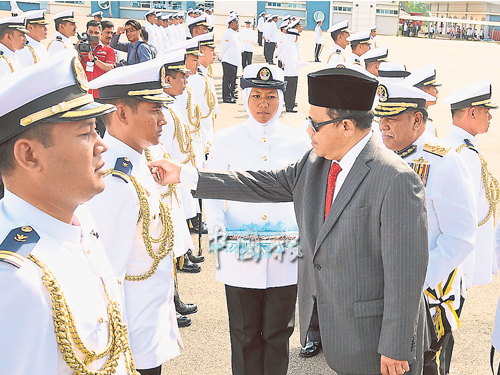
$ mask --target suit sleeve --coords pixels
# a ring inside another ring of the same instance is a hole
[[[301,172],[308,160],[310,152],[309,150],[298,162],[291,164],[280,170],[266,171],[249,171],[245,172],[227,171],[201,170],[199,173],[199,178],[195,197],[199,198],[222,199],[245,202],[252,202],[256,203],[269,202],[292,202],[294,188]]]
[[[429,256],[428,249],[428,225],[425,193],[424,186],[416,174],[411,171],[406,171],[397,175],[391,183],[385,195],[381,212],[381,247],[384,277],[384,310],[378,352],[392,359],[414,361],[416,353],[412,344],[416,338],[416,328]]]

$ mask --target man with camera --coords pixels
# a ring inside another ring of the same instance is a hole
[[[129,20],[125,23],[125,27],[118,27],[116,32],[111,39],[110,43],[110,47],[120,51],[127,52],[127,65],[131,65],[151,60],[156,56],[152,50],[149,44],[142,40],[140,36],[141,34],[141,24],[135,20]],[[129,43],[123,43],[119,42],[120,35],[125,32]]]
[[[88,82],[102,75],[116,66],[116,56],[114,50],[110,47],[103,44],[100,40],[102,31],[102,27],[100,23],[94,20],[90,20],[87,25],[86,35],[80,38],[79,42],[77,44],[77,48],[80,59],[85,69]],[[92,91],[94,98],[98,97],[98,91]]]

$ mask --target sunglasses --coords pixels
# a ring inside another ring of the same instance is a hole
[[[339,118],[322,122],[318,123],[316,123],[312,120],[310,116],[307,116],[306,119],[307,122],[314,132],[318,132],[320,127],[333,123],[342,121],[348,119],[346,118]]]

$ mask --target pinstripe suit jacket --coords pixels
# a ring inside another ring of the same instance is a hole
[[[371,374],[380,373],[380,354],[399,360],[422,360],[424,347],[427,343],[424,305],[422,294],[428,259],[427,217],[424,187],[419,177],[396,155],[380,147],[373,135],[356,160],[345,180],[325,221],[324,216],[327,178],[331,162],[316,155],[312,149],[299,161],[280,170],[251,172],[228,172],[200,171],[196,195],[200,197],[255,202],[294,202],[300,237],[302,256],[299,260],[299,303],[301,340],[303,345],[316,296],[324,352],[329,366],[340,373]]]

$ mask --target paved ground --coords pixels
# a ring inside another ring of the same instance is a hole
[[[227,315],[223,285],[214,279],[214,265],[206,251],[207,260],[203,265],[203,271],[197,275],[179,274],[180,293],[183,301],[197,303],[199,312],[191,316],[194,324],[190,327],[181,329],[185,349],[179,357],[164,365],[163,374],[180,375],[230,375],[230,350]],[[378,36],[377,45],[388,45],[390,61],[405,63],[408,70],[413,71],[429,63],[435,63],[437,67],[437,77],[443,84],[440,95],[441,100],[456,89],[463,85],[487,78],[493,79],[493,101],[500,103],[500,77],[497,66],[500,56],[500,47],[495,43],[422,39],[418,38],[388,37]],[[490,340],[500,284],[500,280],[497,276],[490,285],[471,288],[462,315],[462,326],[456,333],[456,347],[450,375],[480,375],[489,373],[489,356]],[[335,374],[326,364],[323,354],[311,359],[300,359],[297,354],[300,348],[298,328],[290,339],[290,358],[289,375],[312,375]],[[498,155],[500,112],[492,111],[494,117],[488,135],[480,136],[479,146],[487,160],[491,172],[500,178],[500,159]],[[308,111],[306,74],[324,67],[322,63],[312,63],[301,69],[297,98],[299,114],[283,114],[281,121],[299,128]],[[246,120],[246,114],[240,99],[237,105],[221,104],[221,113],[217,120],[217,130]],[[429,110],[441,138],[445,137],[451,126],[449,107],[439,104]],[[301,37],[301,61],[313,61],[314,32],[304,31]],[[220,99],[221,64],[217,63],[213,66]],[[255,47],[254,62],[263,62],[262,47]],[[216,25],[216,39],[217,43],[226,27]],[[80,17],[79,30],[83,31],[88,18]],[[325,60],[331,41],[320,56]],[[0,12],[0,17],[8,16],[8,12]],[[123,20],[115,21],[115,26],[120,26]],[[54,32],[51,24],[49,36]]]

